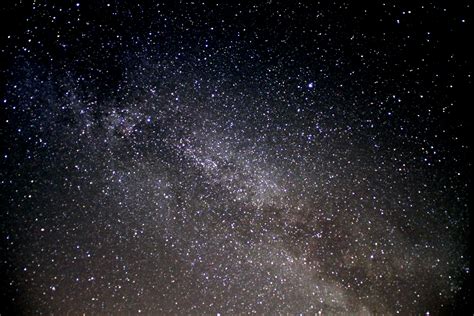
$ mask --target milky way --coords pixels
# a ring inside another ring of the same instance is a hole
[[[9,22],[1,35],[2,104],[0,189],[1,204],[0,221],[2,288],[5,312],[27,314],[137,313],[154,314],[343,314],[440,314],[454,312],[466,307],[470,298],[469,209],[468,195],[470,168],[465,96],[471,84],[471,61],[463,47],[471,22],[469,1],[450,6],[418,3],[406,7],[389,3],[361,7],[341,1],[335,4],[283,1],[201,3],[173,1],[167,3],[105,0],[56,3],[48,1],[18,2],[0,9],[2,19]]]

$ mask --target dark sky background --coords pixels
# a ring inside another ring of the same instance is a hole
[[[470,1],[416,1],[408,5],[393,1],[364,2],[268,1],[61,1],[4,1],[0,6],[0,114],[0,280],[4,314],[240,314],[244,313],[271,314],[451,314],[470,308],[470,227],[471,149],[469,140],[472,79],[472,14]]]

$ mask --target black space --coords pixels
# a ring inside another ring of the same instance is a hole
[[[472,66],[471,1],[361,2],[267,1],[52,1],[30,1],[4,1],[0,6],[0,230],[2,315],[31,314],[318,314],[367,314],[436,315],[472,313],[470,231]]]

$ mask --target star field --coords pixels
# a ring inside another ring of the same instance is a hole
[[[0,14],[9,24],[1,33],[1,96],[0,238],[3,308],[6,314],[300,314],[450,314],[467,307],[470,299],[469,206],[470,172],[466,96],[472,83],[471,60],[463,44],[469,36],[470,2],[451,4],[424,2],[405,6],[389,1],[370,6],[341,2],[329,3],[277,1],[235,2],[77,1],[35,1],[1,6]]]

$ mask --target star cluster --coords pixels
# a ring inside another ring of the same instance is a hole
[[[344,314],[400,314],[449,313],[467,305],[470,298],[469,212],[468,196],[470,167],[464,95],[472,83],[468,54],[462,47],[469,23],[469,2],[448,6],[418,3],[404,7],[388,1],[365,7],[341,1],[334,3],[263,1],[251,3],[224,1],[217,3],[177,1],[163,2],[110,1],[20,2],[1,9],[1,17],[12,19],[2,34],[2,123],[0,239],[3,298],[9,302],[5,312],[33,314],[131,313],[166,314]]]

